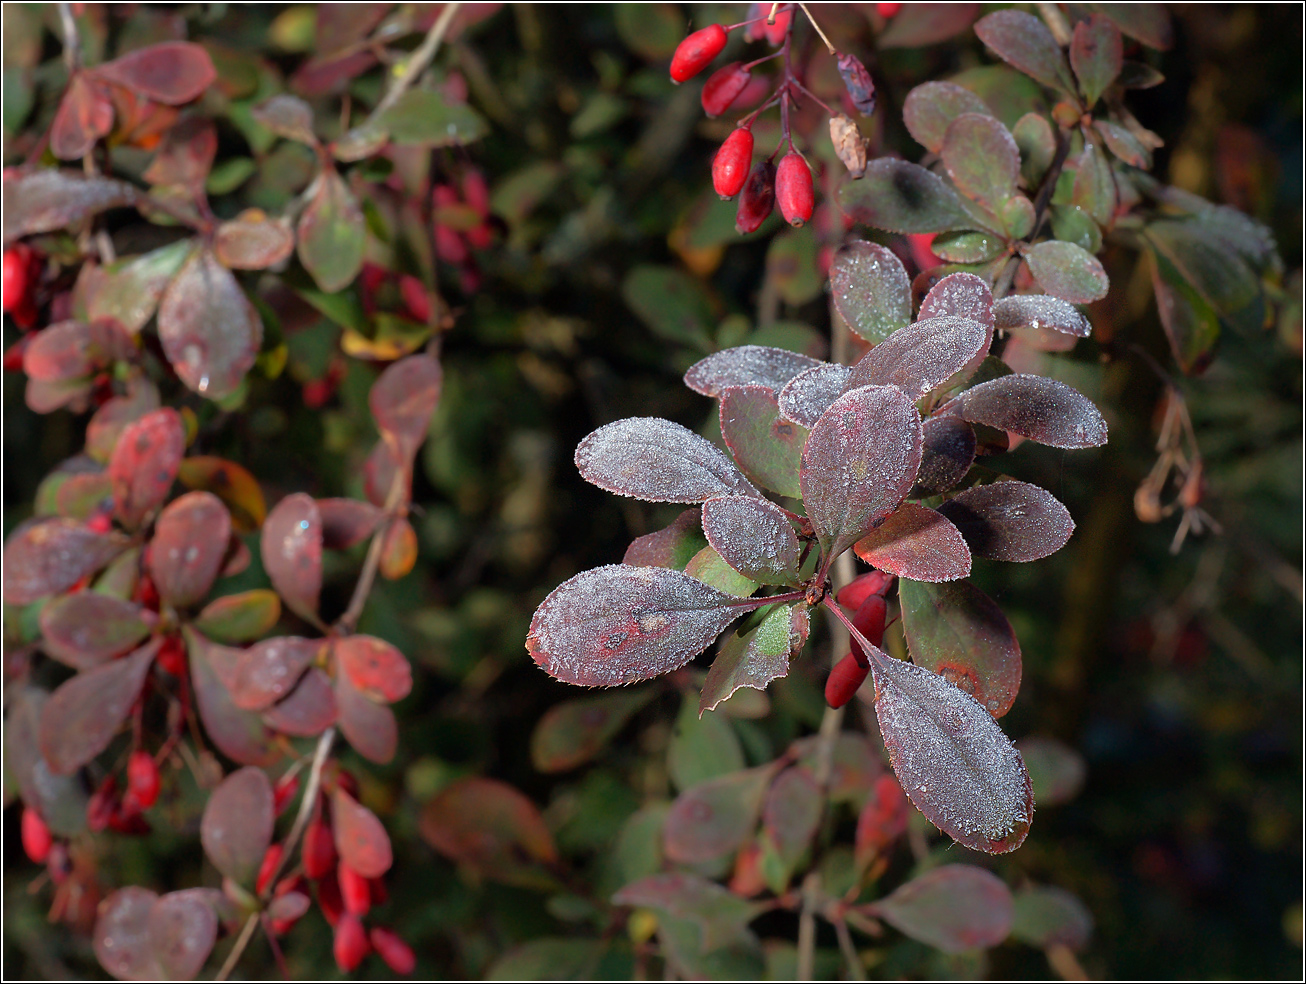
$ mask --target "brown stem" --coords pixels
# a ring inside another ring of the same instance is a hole
[[[215,977],[215,981],[224,981],[228,979],[236,964],[251,940],[254,932],[259,923],[259,913],[252,913],[247,919],[232,949]]]
[[[71,3],[61,2],[57,4],[63,36],[64,44],[63,53],[70,77],[79,69],[81,61],[81,54],[79,34]]]
[[[396,79],[381,101],[370,114],[368,122],[375,121],[407,91],[434,58],[454,17],[462,5],[456,1],[445,6],[420,45],[408,59],[402,72]]]
[[[396,470],[384,509],[385,518],[373,534],[365,560],[347,609],[335,622],[334,631],[338,634],[347,635],[353,632],[375,581],[378,570],[386,532],[397,514],[397,509],[406,496],[410,481],[410,465]]]
[[[799,981],[811,981],[814,975],[816,931],[815,916],[818,903],[820,884],[820,873],[814,870],[808,873],[804,880],[802,888],[802,907],[799,918],[796,977]]]

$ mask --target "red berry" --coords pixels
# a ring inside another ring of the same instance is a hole
[[[0,304],[4,312],[12,312],[21,306],[26,299],[31,285],[32,249],[25,244],[20,243],[3,252],[2,280],[0,282]]]
[[[399,291],[408,315],[414,320],[424,324],[430,320],[431,308],[429,296],[421,280],[413,276],[405,274],[399,277]]]
[[[383,927],[375,927],[370,930],[370,939],[373,948],[394,973],[404,976],[411,975],[415,969],[416,957],[411,947],[394,931]]]
[[[853,624],[866,638],[872,644],[878,646],[882,645],[886,614],[886,602],[883,596],[873,593],[867,597],[852,619]],[[863,667],[868,665],[868,657],[855,639],[850,642],[852,654]]]
[[[767,41],[772,45],[777,47],[783,44],[793,16],[793,9],[790,7],[778,13],[773,24],[763,24],[763,33]]]
[[[856,578],[837,593],[837,600],[840,605],[855,611],[860,607],[871,594],[885,595],[895,580],[895,576],[879,570],[872,570]]]
[[[736,229],[741,234],[747,234],[757,230],[772,212],[775,199],[775,184],[776,168],[771,162],[763,160],[757,164],[745,185],[739,200],[736,223]]]
[[[685,82],[699,73],[722,51],[726,44],[727,36],[725,29],[719,24],[713,24],[689,35],[679,44],[672,58],[670,68],[670,78],[677,84]]]
[[[366,915],[371,906],[371,893],[368,879],[357,872],[342,859],[337,866],[337,877],[344,906],[346,911],[360,917]]]
[[[33,807],[24,807],[21,819],[21,840],[25,853],[35,863],[44,863],[50,855],[53,839],[48,827]]]
[[[882,2],[876,4],[877,13],[882,17],[886,19],[890,19],[898,13],[903,4],[896,2]]]
[[[474,249],[481,250],[489,248],[494,242],[494,231],[488,223],[484,223],[469,230],[464,234],[469,245]]]
[[[825,690],[825,696],[830,708],[841,708],[857,691],[865,680],[869,670],[857,661],[854,654],[850,652],[835,665],[827,679]]]
[[[257,875],[255,887],[256,895],[262,896],[280,865],[284,852],[284,846],[279,843],[273,843],[266,850]]]
[[[137,750],[130,755],[127,766],[127,789],[141,809],[149,809],[157,800],[161,786],[158,766],[151,754],[143,750]]]
[[[814,207],[813,179],[809,166],[802,156],[792,149],[778,164],[776,176],[776,201],[785,220],[795,227],[800,227],[810,220]]]
[[[368,954],[370,949],[366,932],[360,920],[355,916],[347,914],[340,918],[335,927],[333,953],[336,962],[342,971],[351,972],[357,968]]]
[[[433,188],[432,197],[433,205],[437,208],[445,208],[458,205],[461,201],[457,192],[452,186],[446,185],[437,185]]]
[[[274,812],[278,815],[282,814],[298,791],[300,782],[298,773],[290,773],[279,779],[274,788]]]
[[[453,265],[459,265],[465,262],[469,256],[467,247],[460,234],[447,226],[436,225],[434,229],[435,248],[438,258],[443,262]]]
[[[337,925],[344,912],[344,908],[339,886],[333,869],[328,876],[317,881],[317,900],[326,921],[333,927]]]
[[[734,62],[719,69],[710,76],[704,85],[701,97],[702,106],[707,116],[715,118],[725,112],[735,101],[747,86],[752,73],[739,62]]]
[[[186,667],[186,652],[184,644],[178,636],[168,636],[164,640],[156,656],[156,663],[163,669],[174,676],[179,678],[185,675]]]
[[[110,515],[102,512],[94,514],[88,518],[86,524],[87,528],[99,534],[107,534],[112,529],[112,523]]]
[[[3,370],[9,372],[23,372],[23,360],[24,354],[34,335],[24,335],[6,350],[3,357]]]
[[[733,131],[720,147],[713,161],[712,170],[714,188],[722,199],[731,199],[741,191],[748,179],[754,144],[754,138],[750,128],[740,127]]]
[[[336,851],[331,830],[320,818],[313,818],[305,829],[301,854],[305,874],[312,879],[321,879],[334,869],[336,862]]]
[[[463,176],[463,193],[466,201],[477,213],[480,217],[485,218],[490,213],[490,196],[488,186],[483,173],[476,169],[469,169]]]

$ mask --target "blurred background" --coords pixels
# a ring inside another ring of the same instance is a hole
[[[413,694],[400,705],[400,754],[387,768],[354,761],[364,800],[385,817],[396,847],[387,917],[418,950],[420,977],[483,977],[510,948],[532,939],[595,934],[556,894],[476,878],[436,853],[420,836],[423,804],[459,775],[487,775],[518,787],[544,812],[578,898],[620,887],[618,835],[637,808],[670,794],[665,757],[680,699],[671,683],[590,764],[548,775],[532,764],[530,734],[548,708],[578,693],[542,675],[522,647],[534,606],[573,572],[619,560],[631,538],[665,526],[679,510],[620,499],[581,482],[571,461],[576,442],[597,425],[625,416],[663,416],[708,433],[716,408],[681,385],[680,376],[705,350],[750,341],[825,352],[831,323],[821,264],[846,232],[827,194],[842,176],[827,168],[814,222],[794,233],[773,217],[755,235],[736,236],[733,206],[712,194],[708,164],[733,119],[705,120],[697,82],[673,87],[666,62],[689,25],[744,19],[742,3],[484,7],[436,62],[442,85],[463,91],[491,126],[475,146],[441,152],[450,175],[475,165],[489,181],[496,241],[440,286],[457,320],[444,341],[445,390],[416,478],[420,559],[409,577],[378,584],[359,629],[398,644],[417,669]],[[1191,379],[1178,373],[1161,330],[1145,260],[1109,238],[1103,255],[1112,293],[1089,311],[1095,336],[1058,360],[1058,373],[1098,401],[1112,429],[1101,454],[1022,446],[1006,470],[1048,488],[1069,507],[1079,529],[1065,550],[1035,565],[977,564],[974,580],[1005,610],[1023,644],[1024,686],[1003,730],[1060,740],[1083,760],[1082,790],[1039,814],[1024,848],[989,865],[1014,886],[1028,879],[1073,891],[1092,911],[1097,930],[1079,959],[1089,976],[1119,978],[1295,978],[1302,961],[1302,14],[1299,5],[1191,4],[1174,8],[1174,48],[1147,56],[1166,81],[1129,97],[1136,117],[1165,140],[1153,171],[1160,180],[1243,210],[1272,227],[1283,259],[1282,301],[1264,327],[1226,331],[1207,371]],[[375,369],[337,356],[340,328],[298,308],[282,319],[290,360],[282,378],[256,384],[248,413],[233,414],[212,451],[243,462],[262,480],[269,503],[294,490],[321,496],[360,494],[360,466],[373,438],[364,403]],[[887,24],[871,3],[814,7],[835,43],[867,61],[879,90],[872,151],[921,158],[901,123],[902,100],[914,85],[993,64],[969,29],[927,44],[876,48]],[[275,76],[292,74],[313,42],[311,6],[143,5],[112,27],[164,37],[180,17],[194,40],[213,39]],[[85,938],[47,917],[51,896],[17,845],[17,810],[5,811],[4,956],[7,977],[101,976]],[[1158,368],[1171,376],[1189,411],[1207,475],[1201,507],[1222,531],[1176,537],[1184,512],[1140,521],[1134,494],[1153,467],[1167,390]],[[28,412],[15,374],[4,376],[4,532],[29,515],[40,478],[80,447],[84,419]],[[772,689],[768,717],[730,721],[747,762],[763,761],[818,723],[829,654],[818,632],[788,681]],[[159,831],[145,840],[102,834],[101,881],[183,887],[206,879],[193,830]],[[58,55],[41,5],[5,5],[5,164],[20,133],[38,126],[10,103],[26,60]],[[257,159],[240,197],[275,212],[312,176],[293,144]],[[328,928],[314,915],[284,940],[294,977],[333,977]],[[989,975],[1027,979],[1052,973],[1040,951],[1011,942],[989,953]],[[344,607],[359,559],[345,555],[329,568],[323,608]],[[820,94],[838,87],[831,60],[804,32],[809,84]],[[949,974],[949,966],[885,954],[885,976]],[[240,968],[248,976],[276,976],[267,947],[254,944]],[[796,122],[822,160],[830,158],[823,116]],[[222,155],[251,155],[237,126],[221,123]],[[794,921],[759,924],[763,936],[794,939]],[[333,390],[319,406],[306,388],[338,371]],[[759,148],[779,136],[771,113],[758,128]],[[596,973],[628,974],[631,962],[617,954]],[[911,258],[909,243],[876,236]],[[262,578],[256,560],[241,586]]]

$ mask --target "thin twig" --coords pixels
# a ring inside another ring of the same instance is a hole
[[[374,583],[378,571],[386,533],[397,514],[398,507],[406,496],[411,479],[411,463],[408,467],[396,469],[384,509],[385,518],[373,534],[365,560],[347,609],[336,621],[334,629],[338,634],[351,634],[355,628]]]
[[[259,922],[259,913],[253,913],[247,919],[234,946],[215,978],[219,982],[227,980],[239,959],[248,945]]]
[[[462,4],[454,1],[446,5],[427,34],[421,45],[410,55],[401,73],[396,79],[381,101],[370,114],[369,122],[376,119],[394,104],[411,86],[434,58],[452,21]]]
[[[63,53],[70,77],[80,66],[81,60],[80,39],[71,3],[61,2],[57,5],[63,34],[64,46]]]
[[[1057,4],[1048,2],[1039,2],[1035,5],[1058,45],[1065,47],[1071,43],[1072,37],[1068,23]]]
[[[797,951],[796,979],[802,981],[808,981],[814,978],[816,928],[815,918],[820,894],[820,873],[814,870],[808,873],[803,882],[802,889],[802,908],[800,912]]]
[[[856,950],[847,926],[842,918],[832,920],[840,948],[847,964],[851,979],[858,981],[863,981],[867,979],[862,961]]]
[[[803,11],[825,45],[831,56],[837,56],[837,51],[819,25],[810,11],[806,3],[799,3],[798,5]]]

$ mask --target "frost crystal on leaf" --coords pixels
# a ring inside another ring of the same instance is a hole
[[[760,385],[778,392],[799,373],[821,364],[817,359],[786,350],[767,346],[745,345],[717,352],[691,366],[684,376],[685,385],[699,394],[715,398],[727,387]]]
[[[810,429],[816,421],[845,390],[852,370],[848,367],[836,364],[822,363],[797,376],[782,389],[779,395],[779,412],[781,417]]]
[[[600,427],[581,441],[575,453],[575,462],[582,476],[591,483],[610,492],[650,501],[697,503],[719,495],[759,495],[730,459],[713,444],[681,425],[658,418],[628,418]]]
[[[961,370],[977,356],[986,351],[991,338],[991,331],[982,323],[969,317],[940,316],[919,321],[898,330],[864,356],[853,369],[847,385],[848,389],[869,385],[895,385],[913,400],[917,400]]]
[[[1030,328],[1045,328],[1080,337],[1088,337],[1091,332],[1091,326],[1086,317],[1068,302],[1048,295],[1011,295],[995,302],[993,308],[995,327],[1001,329]]]

